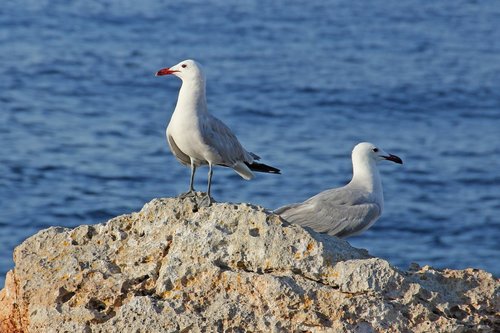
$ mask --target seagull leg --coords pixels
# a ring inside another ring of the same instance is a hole
[[[212,165],[209,161],[208,183],[207,190],[207,195],[201,200],[200,205],[200,206],[204,206],[208,207],[211,206],[212,202],[213,202],[210,194],[211,192],[211,183],[213,172]]]
[[[196,170],[196,167],[194,163],[193,159],[191,159],[191,173],[190,182],[189,191],[181,194],[180,196],[179,194],[179,198],[193,197],[197,194],[196,193],[194,189],[194,178]]]

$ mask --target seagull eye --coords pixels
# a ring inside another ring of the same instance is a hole
[[[378,148],[373,148],[373,152],[377,153],[379,150]]]
[[[182,68],[186,68],[188,66],[186,64],[182,64],[181,66]]]

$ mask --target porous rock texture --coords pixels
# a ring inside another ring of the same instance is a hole
[[[313,232],[288,223],[262,208],[246,204],[217,203],[208,208],[196,206],[196,198],[181,199],[154,199],[139,212],[117,217],[103,224],[83,225],[73,229],[54,227],[41,231],[18,246],[14,252],[15,268],[7,274],[6,285],[0,293],[0,332],[254,332],[499,332],[499,281],[486,272],[474,269],[441,271],[415,265],[407,273],[397,269],[384,260],[370,256],[366,251],[351,247],[346,241]]]

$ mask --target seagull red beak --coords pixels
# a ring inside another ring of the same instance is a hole
[[[403,162],[401,158],[395,155],[389,154],[389,156],[382,156],[387,160],[389,160],[399,164],[403,164]]]
[[[180,72],[177,70],[173,70],[169,68],[164,68],[160,70],[156,73],[156,76],[160,76],[172,74],[176,72]]]

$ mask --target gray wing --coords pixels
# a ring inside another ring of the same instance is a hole
[[[251,154],[244,149],[232,131],[221,121],[217,118],[207,114],[209,118],[204,121],[201,121],[201,130],[204,142],[214,150],[220,157],[224,165],[232,166],[236,163],[240,161],[252,163],[255,154]]]
[[[167,132],[167,141],[171,150],[173,154],[180,163],[184,165],[189,165],[191,164],[191,160],[189,156],[185,154],[179,149],[174,140],[172,136],[170,136]]]
[[[380,215],[381,211],[379,205],[368,200],[366,196],[360,195],[360,191],[348,189],[344,187],[323,192],[313,197],[302,203],[288,205],[278,208],[275,212],[291,223],[298,224],[304,227],[309,227],[317,232],[326,233],[340,237],[347,237],[358,233],[369,227]]]

